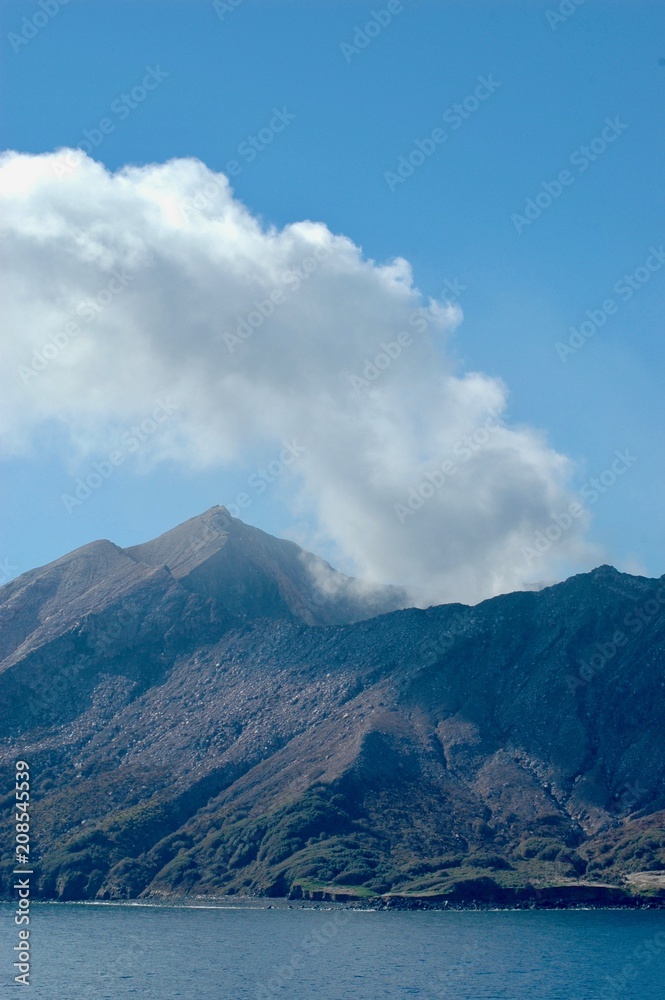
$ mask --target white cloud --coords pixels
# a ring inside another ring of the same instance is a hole
[[[189,466],[224,464],[293,438],[306,450],[288,473],[291,509],[313,511],[319,532],[370,581],[399,582],[422,589],[427,601],[475,601],[558,573],[559,568],[587,561],[592,551],[583,541],[584,515],[531,565],[523,550],[574,498],[568,489],[571,462],[550,448],[540,432],[503,423],[507,389],[498,379],[479,373],[460,373],[446,355],[446,341],[462,318],[458,306],[423,301],[404,259],[381,264],[364,258],[360,248],[319,223],[299,222],[279,230],[265,227],[235,199],[226,179],[192,159],[124,169],[114,175],[81,154],[64,151],[48,155],[5,154],[0,160],[0,183],[7,265],[3,280],[3,411],[0,438],[5,451],[25,449],[44,423],[58,421],[78,449],[98,453],[109,441],[109,429],[149,415],[158,396],[168,393],[179,401],[178,413],[151,442],[155,459],[174,458]],[[431,491],[422,485],[448,462],[454,466],[417,511],[404,513],[411,490]]]

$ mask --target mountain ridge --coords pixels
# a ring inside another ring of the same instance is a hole
[[[41,897],[63,899],[159,898],[176,895],[280,895],[295,898],[380,898],[409,906],[416,901],[570,904],[576,900],[645,905],[665,900],[659,879],[665,869],[665,671],[664,583],[602,567],[538,591],[520,591],[475,604],[396,609],[361,617],[361,612],[405,599],[397,587],[375,593],[369,605],[358,597],[363,590],[338,573],[332,597],[317,593],[297,547],[248,527],[218,506],[148,543],[124,549],[102,540],[0,587],[0,771],[8,781],[16,754],[30,760],[34,775],[34,833]],[[8,893],[11,860],[5,851],[0,861],[0,893]]]

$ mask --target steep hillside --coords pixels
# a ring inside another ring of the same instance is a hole
[[[597,902],[665,899],[665,581],[631,577],[605,566],[542,591],[507,595],[473,607],[456,605],[375,613],[404,603],[400,591],[385,589],[363,604],[362,588],[321,564],[333,585],[327,598],[311,582],[312,558],[215,508],[153,541],[124,551],[108,541],[95,543],[0,588],[0,768],[6,829],[10,831],[14,759],[28,759],[33,777],[33,837],[42,896],[61,899],[116,898],[166,894],[256,894],[391,900]],[[4,838],[1,876],[3,893],[10,893],[10,838]]]

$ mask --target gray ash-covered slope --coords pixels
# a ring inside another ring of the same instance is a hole
[[[349,623],[404,607],[408,604],[408,594],[396,587],[366,587],[334,570],[322,559],[304,551],[293,542],[278,539],[231,516],[224,507],[215,507],[201,516],[190,520],[150,542],[127,549],[127,554],[140,563],[156,567],[167,565],[172,575],[187,589],[213,599],[235,614],[245,617],[297,618],[310,625]],[[325,586],[322,590],[317,584],[317,579]]]
[[[13,761],[28,759],[33,777],[33,840],[41,893],[45,898],[78,899],[228,893],[347,898],[384,895],[393,900],[616,902],[665,899],[665,581],[628,576],[605,566],[537,593],[514,593],[477,605],[398,610],[406,598],[388,587],[364,602],[362,589],[321,562],[215,508],[151,542],[124,550],[108,542],[96,542],[0,588],[0,762],[5,830],[11,828]],[[6,837],[0,867],[0,894],[11,894],[10,840]],[[323,598],[309,575],[313,559],[315,573],[326,573],[336,596]]]

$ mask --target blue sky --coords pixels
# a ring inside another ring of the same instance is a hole
[[[334,233],[345,234],[378,264],[403,256],[412,266],[415,283],[425,296],[444,297],[457,286],[464,319],[447,344],[461,371],[481,371],[506,383],[510,424],[540,429],[552,448],[573,460],[573,491],[612,466],[617,449],[637,457],[592,507],[590,537],[614,562],[656,576],[665,571],[662,390],[665,265],[655,253],[665,244],[663,202],[665,10],[661,3],[584,3],[559,20],[553,3],[395,3],[362,49],[364,29],[387,4],[245,1],[217,12],[211,2],[69,1],[34,32],[21,20],[42,10],[36,2],[5,0],[2,9],[2,148],[37,154],[77,145],[109,115],[113,102],[142,81],[148,66],[162,68],[164,81],[124,118],[112,113],[113,128],[92,152],[109,170],[191,156],[222,173],[233,159],[241,168],[231,182],[236,196],[256,216],[278,228],[305,218],[322,222]],[[0,556],[14,575],[100,536],[127,545],[146,539],[216,503],[231,503],[257,465],[257,452],[201,471],[185,471],[171,458],[144,473],[128,464],[71,515],[60,498],[72,482],[71,459],[59,430],[43,425],[22,452],[3,459]],[[245,519],[277,535],[293,531],[298,519],[282,489],[272,489],[255,499]],[[295,117],[251,160],[238,149],[247,137],[268,127],[276,109]],[[562,359],[560,347],[589,315],[603,319],[591,337]],[[402,181],[393,179],[401,158],[414,153],[418,141],[435,150]],[[496,81],[495,92],[473,101],[479,78]],[[529,225],[517,218],[539,194],[541,207]],[[447,133],[441,144],[425,142],[436,128]],[[333,555],[335,547],[322,536],[322,554]],[[463,120],[451,109],[467,100]],[[622,277],[634,275],[630,296]]]

